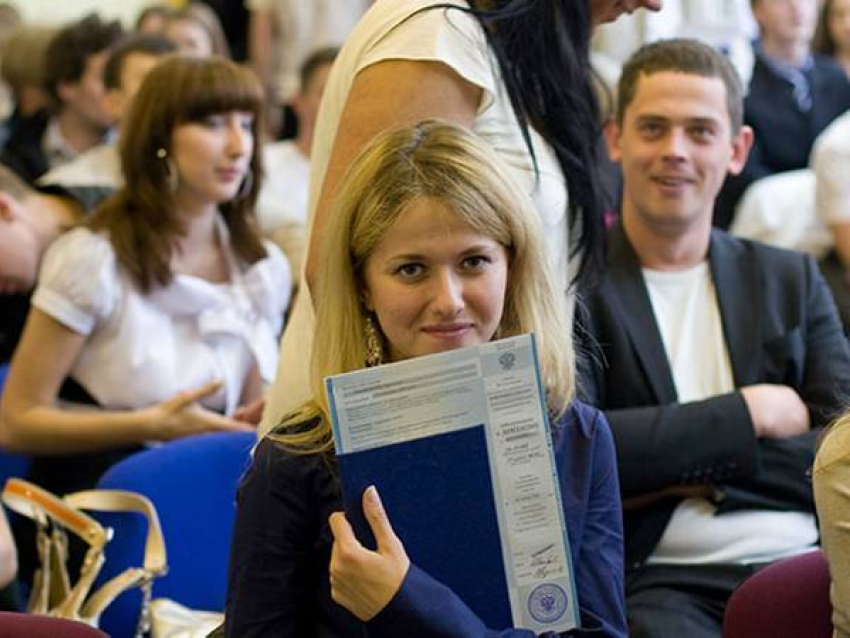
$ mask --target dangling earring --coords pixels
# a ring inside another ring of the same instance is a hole
[[[236,195],[236,199],[242,199],[247,197],[250,195],[253,185],[254,179],[253,170],[249,167],[242,182]]]
[[[365,336],[366,352],[365,363],[366,367],[374,367],[383,364],[383,349],[381,339],[372,314],[366,315],[364,332]]]
[[[179,175],[176,166],[169,156],[165,148],[160,147],[156,152],[157,158],[163,161],[167,187],[170,193],[172,194],[176,193],[179,187]]]

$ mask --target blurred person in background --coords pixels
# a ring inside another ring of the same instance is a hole
[[[45,79],[45,69],[44,56],[50,42],[56,33],[56,28],[26,25],[17,29],[7,38],[0,51],[0,77],[9,89],[12,109],[0,127],[0,149],[4,144],[17,124],[49,106],[49,97],[44,87]]]
[[[310,54],[317,49],[341,46],[354,26],[373,0],[313,0],[306,2],[299,0],[244,0],[250,11],[249,24],[249,55],[251,63],[264,85],[268,101],[269,123],[274,135],[287,139],[295,137],[298,129],[298,115],[292,103],[299,90],[299,70]]]
[[[850,0],[825,0],[822,5],[813,44],[813,48],[815,52],[832,57],[844,70],[850,77]]]
[[[172,13],[166,20],[163,34],[175,44],[181,53],[200,56],[218,55],[224,57],[230,58],[230,50],[221,24],[215,12],[206,5],[199,2],[190,2],[182,8]]]
[[[267,144],[264,149],[267,177],[257,202],[257,214],[262,232],[281,247],[289,259],[296,287],[306,246],[308,202],[310,175],[310,155],[315,124],[322,96],[332,66],[338,52],[337,48],[326,48],[314,52],[301,67],[300,87],[292,102],[293,108],[299,119],[298,135],[295,139]]]
[[[49,107],[17,122],[0,156],[0,161],[11,168],[31,184],[48,170],[66,162],[103,141],[115,122],[105,106],[104,66],[111,50],[123,38],[123,29],[118,21],[104,22],[94,13],[63,28],[52,39],[44,55],[45,86],[51,102]]]
[[[123,183],[117,142],[120,135],[122,121],[134,97],[148,72],[166,55],[177,51],[176,45],[170,40],[161,35],[142,34],[129,36],[111,52],[104,69],[105,107],[114,121],[116,134],[107,141],[88,150],[66,163],[49,171],[37,181],[42,185],[59,185],[65,187],[97,187],[113,189],[120,187]]]
[[[162,4],[151,4],[142,9],[138,15],[133,29],[138,33],[163,34],[165,27],[168,17],[174,12],[170,6]]]

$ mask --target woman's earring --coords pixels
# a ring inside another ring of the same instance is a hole
[[[165,148],[160,147],[156,153],[157,158],[163,161],[166,180],[166,183],[171,194],[176,193],[179,187],[179,177],[176,166],[169,156]]]
[[[380,336],[374,320],[371,314],[366,315],[364,332],[365,334],[366,354],[365,361],[366,367],[374,367],[383,364],[383,348]]]
[[[250,194],[253,187],[254,177],[253,170],[249,167],[245,175],[236,195],[236,199],[240,199],[247,198]]]

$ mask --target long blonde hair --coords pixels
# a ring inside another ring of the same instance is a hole
[[[388,131],[375,137],[352,164],[340,186],[331,214],[323,230],[318,276],[314,294],[316,313],[315,334],[311,365],[311,383],[314,399],[277,428],[274,437],[293,451],[309,453],[333,450],[324,377],[363,368],[366,355],[364,335],[367,313],[362,301],[362,273],[366,262],[393,223],[405,212],[411,203],[424,197],[442,202],[473,229],[506,247],[509,263],[504,309],[497,333],[500,338],[534,332],[540,351],[541,370],[551,413],[561,415],[574,394],[574,358],[563,293],[558,293],[549,270],[538,216],[528,196],[515,184],[506,165],[487,144],[466,129],[436,121],[426,121],[415,126]]]

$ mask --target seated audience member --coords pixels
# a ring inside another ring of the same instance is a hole
[[[284,0],[245,0],[249,11],[249,55],[251,64],[263,82],[267,98],[267,108],[273,128],[282,123],[281,137],[287,139],[293,138],[297,132],[297,115],[293,108],[293,100],[303,85],[299,80],[300,70],[312,52],[321,48],[340,47],[354,26],[371,4],[371,0],[347,0],[343,4],[333,0],[313,0],[309,3]],[[282,122],[277,120],[283,104]]]
[[[134,29],[136,33],[142,34],[163,35],[168,18],[172,15],[173,9],[169,6],[165,4],[151,4],[142,9],[138,15],[135,22]]]
[[[594,69],[598,71],[608,89],[614,92],[623,63],[641,46],[657,40],[678,37],[687,37],[702,40],[720,50],[729,57],[743,79],[750,77],[753,61],[752,42],[758,32],[750,6],[750,0],[716,0],[709,2],[702,0],[666,0],[663,12],[657,13],[639,11],[614,22],[601,26],[594,31],[591,50]]]
[[[37,181],[41,184],[56,184],[67,187],[94,186],[116,189],[123,184],[117,141],[123,117],[146,75],[164,55],[175,52],[177,47],[168,39],[155,35],[135,35],[127,38],[112,51],[104,67],[103,78],[106,91],[104,99],[106,109],[114,122],[116,135],[109,140],[88,150],[66,163],[49,171]]]
[[[49,99],[44,87],[45,66],[44,57],[46,50],[57,30],[49,27],[25,25],[19,28],[4,42],[0,56],[0,77],[10,90],[13,106],[13,110],[3,122],[0,131],[0,149],[5,144],[12,131],[20,121],[26,121],[28,117],[47,107]]]
[[[0,2],[0,62],[2,62],[2,52],[9,37],[21,29],[22,23],[22,19],[20,13],[15,6],[7,2]],[[14,102],[10,87],[4,83],[0,82],[0,117],[7,118],[12,112],[14,108]]]
[[[614,433],[625,513],[626,589],[630,634],[633,638],[720,638],[725,601],[740,582],[765,563],[813,549],[819,541],[808,474],[818,431],[841,407],[850,379],[850,352],[830,295],[812,256],[740,240],[711,227],[714,199],[726,174],[744,167],[753,132],[742,124],[741,84],[729,61],[707,45],[689,40],[670,40],[644,47],[626,65],[620,81],[617,119],[606,131],[610,155],[623,168],[624,184],[620,223],[610,229],[606,268],[597,287],[587,290],[578,334],[587,341],[588,369],[584,384],[592,403],[605,412]]]
[[[147,442],[168,440],[202,432],[248,428],[232,417],[237,407],[258,397],[275,370],[275,344],[291,286],[287,263],[278,249],[255,235],[252,214],[261,172],[261,155],[257,144],[263,95],[252,72],[223,59],[172,58],[156,66],[144,81],[128,113],[120,148],[125,185],[78,228],[65,233],[45,254],[24,334],[13,358],[0,412],[0,444],[7,449],[35,455],[31,479],[59,494],[90,486],[111,461]],[[97,406],[80,409],[59,401],[60,397]]]
[[[834,630],[833,638],[850,638],[850,493],[847,488],[850,484],[850,414],[845,414],[832,425],[818,449],[813,470],[813,483],[821,537],[821,545],[828,562],[831,579],[830,596],[832,604],[832,622]]]
[[[850,77],[850,0],[825,0],[822,5],[812,47],[816,52],[833,58],[844,70],[846,74]]]
[[[756,50],[756,59],[744,109],[744,122],[754,130],[754,143],[746,164],[740,174],[727,178],[715,205],[715,224],[727,229],[735,216],[735,209],[747,188],[758,179],[781,172],[806,168],[815,138],[831,121],[850,107],[850,80],[834,60],[812,52],[810,45],[817,17],[817,0],[752,0],[753,13],[760,27],[760,40]]]
[[[230,58],[230,51],[224,31],[217,15],[211,8],[200,2],[193,2],[186,4],[183,8],[172,13],[166,20],[163,35],[173,42],[181,53],[203,57],[217,55]]]
[[[17,175],[7,168],[0,166],[0,364],[8,362],[20,337],[29,307],[29,294],[35,282],[37,271],[45,250],[64,230],[76,223],[83,217],[84,205],[68,193],[36,191],[23,182]]]
[[[845,327],[850,327],[850,255],[850,111],[835,120],[819,137],[812,152],[812,166],[815,178],[815,209],[818,219],[828,230],[834,250],[825,257],[821,264],[823,272],[836,300]]]
[[[582,627],[575,635],[626,636],[622,596],[621,527],[613,445],[606,422],[597,412],[573,401],[573,362],[565,305],[560,302],[546,260],[539,219],[531,203],[496,153],[470,132],[448,124],[428,122],[379,134],[365,147],[344,178],[325,230],[316,300],[318,334],[311,363],[314,398],[263,439],[239,491],[226,617],[226,635],[243,638],[266,636],[495,636],[454,594],[411,564],[387,522],[379,531],[393,538],[393,551],[371,552],[357,543],[341,510],[341,503],[326,397],[321,389],[324,376],[485,342],[495,338],[534,332],[538,342],[573,563]],[[363,505],[374,530],[382,510],[367,490]],[[532,632],[508,629],[499,636],[530,636]],[[345,553],[350,561],[333,560]]]
[[[267,178],[261,190],[257,205],[257,217],[264,235],[274,240],[284,251],[288,258],[296,280],[300,277],[302,259],[306,248],[306,234],[310,172],[310,152],[316,118],[326,82],[338,50],[331,48],[316,51],[306,61],[301,70],[301,88],[291,103],[299,121],[297,139],[267,144],[264,158]]]
[[[102,142],[114,123],[104,105],[103,69],[110,50],[124,34],[119,22],[102,22],[95,13],[60,30],[51,41],[45,53],[45,85],[52,105],[17,123],[0,155],[0,161],[14,170],[27,181],[32,183],[48,170],[66,162],[92,147]]]

